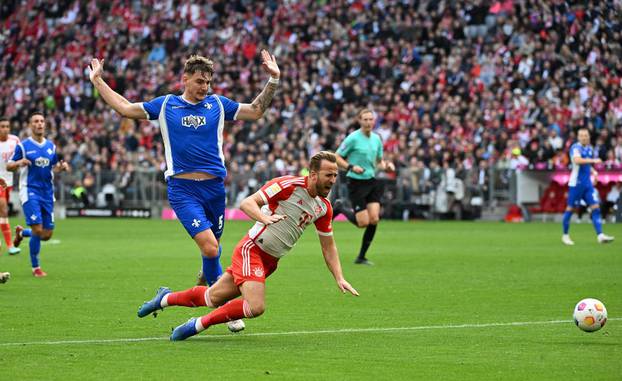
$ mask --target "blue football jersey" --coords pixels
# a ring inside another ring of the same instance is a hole
[[[220,178],[225,178],[227,173],[224,163],[224,156],[222,152],[224,121],[235,120],[239,109],[239,103],[219,95],[210,95],[200,102],[196,104],[189,103],[180,96],[169,94],[143,103],[143,108],[149,120],[158,120],[165,148],[166,167],[165,177],[188,172],[205,172]]]
[[[16,148],[11,161],[17,161],[26,158],[31,162],[31,165],[20,168],[19,190],[20,198],[22,204],[26,203],[29,199],[36,198],[43,200],[54,200],[53,173],[53,166],[59,161],[56,152],[56,146],[50,141],[46,139],[41,143],[36,142],[33,138],[29,138],[22,141]]]
[[[571,173],[569,181],[569,186],[577,186],[592,185],[591,180],[591,164],[583,164],[581,165],[574,163],[574,157],[579,156],[582,158],[587,158],[591,159],[594,158],[595,152],[591,145],[584,146],[579,143],[575,143],[570,148],[570,156],[572,163],[571,168]]]

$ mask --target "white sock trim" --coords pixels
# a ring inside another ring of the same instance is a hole
[[[195,328],[197,332],[201,332],[201,331],[205,330],[201,322],[202,319],[200,317],[196,319],[195,324]]]
[[[5,217],[0,217],[0,224],[9,224],[9,218]]]
[[[167,294],[162,298],[160,303],[160,307],[167,307],[168,305],[168,297],[170,294],[171,293]]]
[[[204,295],[205,302],[207,307],[213,308],[215,307],[211,301],[211,299],[209,293],[210,288],[208,287],[205,292]]]

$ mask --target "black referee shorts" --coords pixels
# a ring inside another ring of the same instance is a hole
[[[348,178],[348,190],[351,203],[355,213],[357,213],[366,209],[367,204],[376,202],[380,203],[384,190],[383,184],[375,178],[364,180],[360,180]]]

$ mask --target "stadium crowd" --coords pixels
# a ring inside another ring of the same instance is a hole
[[[309,157],[321,149],[333,150],[356,125],[355,114],[362,107],[370,107],[377,113],[377,129],[384,142],[385,157],[396,164],[397,193],[404,201],[442,188],[451,192],[485,197],[490,166],[502,170],[531,166],[537,169],[568,167],[568,150],[580,125],[590,128],[597,152],[606,167],[622,167],[622,1],[509,0],[505,1],[399,1],[395,0],[219,1],[96,1],[7,0],[0,5],[0,77],[0,112],[12,119],[13,132],[25,137],[27,116],[33,109],[46,111],[50,134],[74,169],[70,181],[92,186],[94,173],[108,173],[108,181],[121,188],[138,168],[164,168],[163,146],[156,123],[122,120],[98,98],[84,70],[91,56],[105,58],[108,84],[133,101],[148,100],[164,93],[179,90],[183,62],[191,52],[213,57],[216,65],[212,91],[248,103],[266,81],[258,65],[260,48],[266,47],[276,56],[282,71],[281,88],[265,118],[256,123],[233,122],[226,128],[225,154],[229,171],[228,184],[231,204],[274,175],[304,172]]]

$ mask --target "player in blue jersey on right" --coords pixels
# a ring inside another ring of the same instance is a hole
[[[107,103],[124,118],[158,120],[165,148],[166,168],[165,177],[167,181],[169,203],[188,233],[195,241],[202,254],[202,268],[198,284],[213,285],[223,273],[220,263],[221,248],[219,242],[224,227],[225,195],[224,180],[227,174],[222,151],[224,122],[236,120],[255,121],[262,117],[272,101],[279,82],[280,72],[274,56],[262,49],[262,67],[271,76],[261,93],[249,104],[237,102],[223,96],[210,93],[210,85],[214,71],[212,60],[194,54],[185,63],[182,78],[184,89],[182,96],[170,94],[158,97],[148,102],[132,103],[110,88],[102,78],[103,60],[91,59],[89,78]]]
[[[606,235],[602,232],[602,225],[598,192],[594,187],[591,180],[591,174],[598,175],[592,164],[600,164],[602,159],[594,158],[594,151],[590,143],[590,136],[589,131],[585,128],[578,129],[578,138],[579,142],[572,145],[570,149],[570,154],[572,165],[572,169],[569,182],[569,189],[567,201],[567,207],[563,217],[563,231],[562,242],[567,245],[574,245],[574,243],[570,238],[569,233],[570,222],[574,209],[579,207],[582,200],[591,208],[591,216],[594,228],[597,234],[597,239],[599,243],[608,243],[613,241],[614,237]]]
[[[14,171],[20,168],[19,194],[22,205],[24,217],[29,228],[25,229],[17,225],[13,246],[18,247],[24,237],[30,237],[29,246],[33,277],[44,277],[48,274],[39,267],[39,255],[42,241],[47,241],[52,237],[54,226],[54,199],[53,172],[67,171],[69,167],[67,163],[59,159],[56,152],[56,145],[45,138],[45,120],[43,114],[36,112],[31,115],[29,122],[32,136],[17,145],[13,156],[6,166],[7,170]]]

